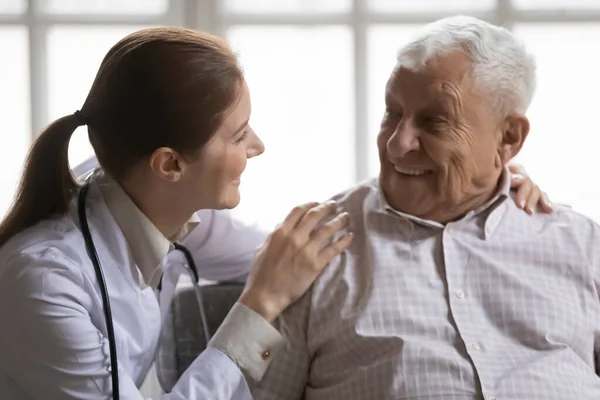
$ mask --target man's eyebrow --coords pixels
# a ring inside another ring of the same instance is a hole
[[[392,103],[392,104],[396,104],[400,103],[399,95],[395,92],[390,90],[391,91],[386,91],[384,99],[386,105]]]
[[[438,112],[449,113],[454,113],[456,109],[456,99],[449,95],[445,94],[439,98],[435,101],[430,104],[427,108]]]

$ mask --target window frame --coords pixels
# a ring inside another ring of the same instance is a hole
[[[367,100],[368,102],[368,86],[367,39],[369,27],[375,25],[398,24],[424,24],[456,14],[456,12],[422,12],[418,13],[396,12],[376,12],[368,9],[368,0],[352,0],[350,11],[342,13],[271,14],[237,13],[229,12],[223,8],[224,0],[205,0],[201,3],[210,3],[210,8],[215,14],[207,28],[224,38],[229,27],[237,25],[296,25],[307,26],[343,24],[349,26],[353,33],[354,94],[355,142],[354,154],[356,162],[354,166],[355,181],[362,181],[370,177],[369,167],[371,154],[365,151],[370,145]],[[474,12],[462,11],[467,14],[510,29],[516,24],[525,23],[547,23],[600,22],[600,9],[545,9],[527,10],[515,8],[512,0],[496,0],[496,6],[487,11]]]
[[[40,11],[41,0],[27,0],[25,12],[21,14],[0,14],[0,24],[25,26],[28,31],[30,78],[30,89],[32,142],[48,123],[48,73],[46,60],[48,29],[54,25],[79,25],[83,24],[98,25],[175,25],[204,30],[225,37],[229,27],[240,25],[292,25],[307,26],[330,25],[347,25],[353,33],[353,42],[354,94],[355,154],[354,177],[357,182],[369,178],[369,154],[363,150],[369,147],[369,132],[367,104],[368,49],[367,38],[369,26],[391,24],[423,24],[453,14],[432,12],[413,13],[399,12],[376,12],[368,9],[368,0],[351,0],[350,11],[338,13],[279,13],[275,14],[235,13],[224,9],[224,0],[170,0],[164,15],[77,14],[46,14]],[[514,7],[512,0],[496,0],[496,6],[488,11],[482,12],[464,13],[510,28],[519,23],[600,22],[600,9],[547,9],[525,10]]]

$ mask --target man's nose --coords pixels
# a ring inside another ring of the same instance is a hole
[[[405,120],[400,122],[392,135],[387,142],[387,146],[388,154],[393,158],[401,158],[410,152],[419,150],[420,146],[419,132],[410,121]]]

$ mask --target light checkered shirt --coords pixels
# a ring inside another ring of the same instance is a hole
[[[336,198],[351,215],[351,227],[355,237],[349,250],[330,265],[308,294],[283,314],[279,327],[288,341],[287,348],[277,356],[260,385],[254,389],[255,399],[293,400],[303,398],[312,400],[397,399],[575,400],[600,399],[597,355],[600,348],[600,228],[589,219],[569,209],[557,207],[554,213],[527,215],[510,200],[508,174],[504,171],[498,197],[458,221],[444,225],[412,217],[392,210],[381,196],[377,181],[366,182]]]

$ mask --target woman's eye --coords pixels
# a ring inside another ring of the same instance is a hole
[[[246,129],[241,136],[233,142],[235,143],[233,144],[239,144],[245,140],[248,136],[248,132]]]

